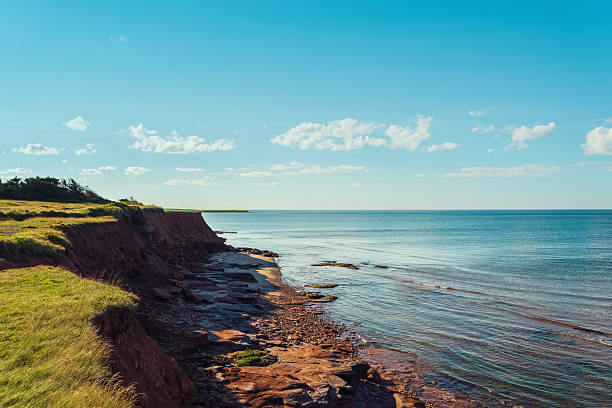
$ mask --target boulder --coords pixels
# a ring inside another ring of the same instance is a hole
[[[167,290],[159,288],[152,288],[151,291],[152,294],[159,299],[164,300],[171,300],[172,296]]]
[[[351,369],[355,375],[359,378],[365,378],[367,375],[369,368],[370,370],[370,365],[364,362],[360,362],[351,366]]]

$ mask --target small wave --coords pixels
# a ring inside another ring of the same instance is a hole
[[[496,309],[512,314],[528,319],[542,322],[547,323],[561,327],[569,328],[583,332],[589,333],[612,338],[612,334],[604,331],[584,327],[547,318],[530,315],[516,311],[509,310],[504,308],[494,307]]]
[[[564,336],[570,337],[597,343],[607,346],[612,346],[612,340],[607,339],[596,336],[594,336],[587,332],[577,331],[569,331],[561,334]]]
[[[488,296],[488,294],[481,292],[472,290],[464,289],[459,289],[452,287],[445,286],[425,283],[403,278],[392,276],[386,275],[372,274],[375,276],[402,282],[409,283],[414,285],[439,289],[450,291],[455,291],[465,293],[475,294],[479,295]]]

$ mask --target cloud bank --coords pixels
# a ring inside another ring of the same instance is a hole
[[[224,151],[235,149],[235,144],[233,140],[221,139],[215,141],[211,143],[207,143],[205,139],[195,136],[181,137],[177,131],[173,131],[171,136],[164,138],[158,135],[158,131],[146,129],[142,123],[136,126],[132,125],[128,128],[129,135],[136,140],[129,148],[148,152],[172,154],[189,154],[199,152],[211,152],[219,150]]]
[[[402,149],[410,151],[416,151],[424,141],[430,137],[429,129],[434,118],[417,115],[416,125],[412,126],[391,125],[387,127],[383,124],[373,122],[365,123],[352,118],[331,121],[326,124],[311,122],[302,123],[271,139],[271,143],[303,150],[313,149],[318,150],[345,151],[359,149],[366,146],[381,147],[392,149]],[[385,128],[383,133],[385,137],[372,135]],[[425,147],[424,151],[434,151],[439,149],[429,150]]]

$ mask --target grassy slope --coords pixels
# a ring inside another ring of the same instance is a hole
[[[131,306],[136,300],[134,296],[113,286],[81,278],[63,269],[46,266],[0,271],[0,407],[132,407],[134,397],[133,391],[109,380],[112,375],[108,362],[111,347],[101,339],[90,320],[110,306]]]
[[[134,296],[113,286],[80,278],[68,271],[47,266],[0,271],[0,407],[133,407],[134,394],[132,389],[126,388],[114,381],[107,360],[110,354],[110,346],[99,337],[91,322],[92,318],[111,306],[126,306],[135,303]],[[36,255],[52,255],[60,253],[70,244],[62,231],[63,227],[77,224],[114,222],[122,216],[136,224],[143,219],[142,211],[158,211],[162,209],[121,203],[99,204],[74,204],[10,200],[0,200],[0,258],[16,259]]]
[[[128,213],[134,214],[140,211],[161,211],[160,207],[129,205],[119,203],[101,204],[81,204],[7,200],[0,200],[0,257],[15,258],[26,255],[52,255],[61,253],[69,244],[60,228],[71,225],[90,223],[114,222],[122,215]]]

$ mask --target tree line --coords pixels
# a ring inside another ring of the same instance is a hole
[[[16,177],[3,181],[0,178],[0,199],[28,200],[35,201],[46,201],[80,203],[86,202],[95,203],[107,203],[109,201],[100,196],[89,188],[81,185],[73,179],[61,179],[50,177],[35,177],[23,179]]]

